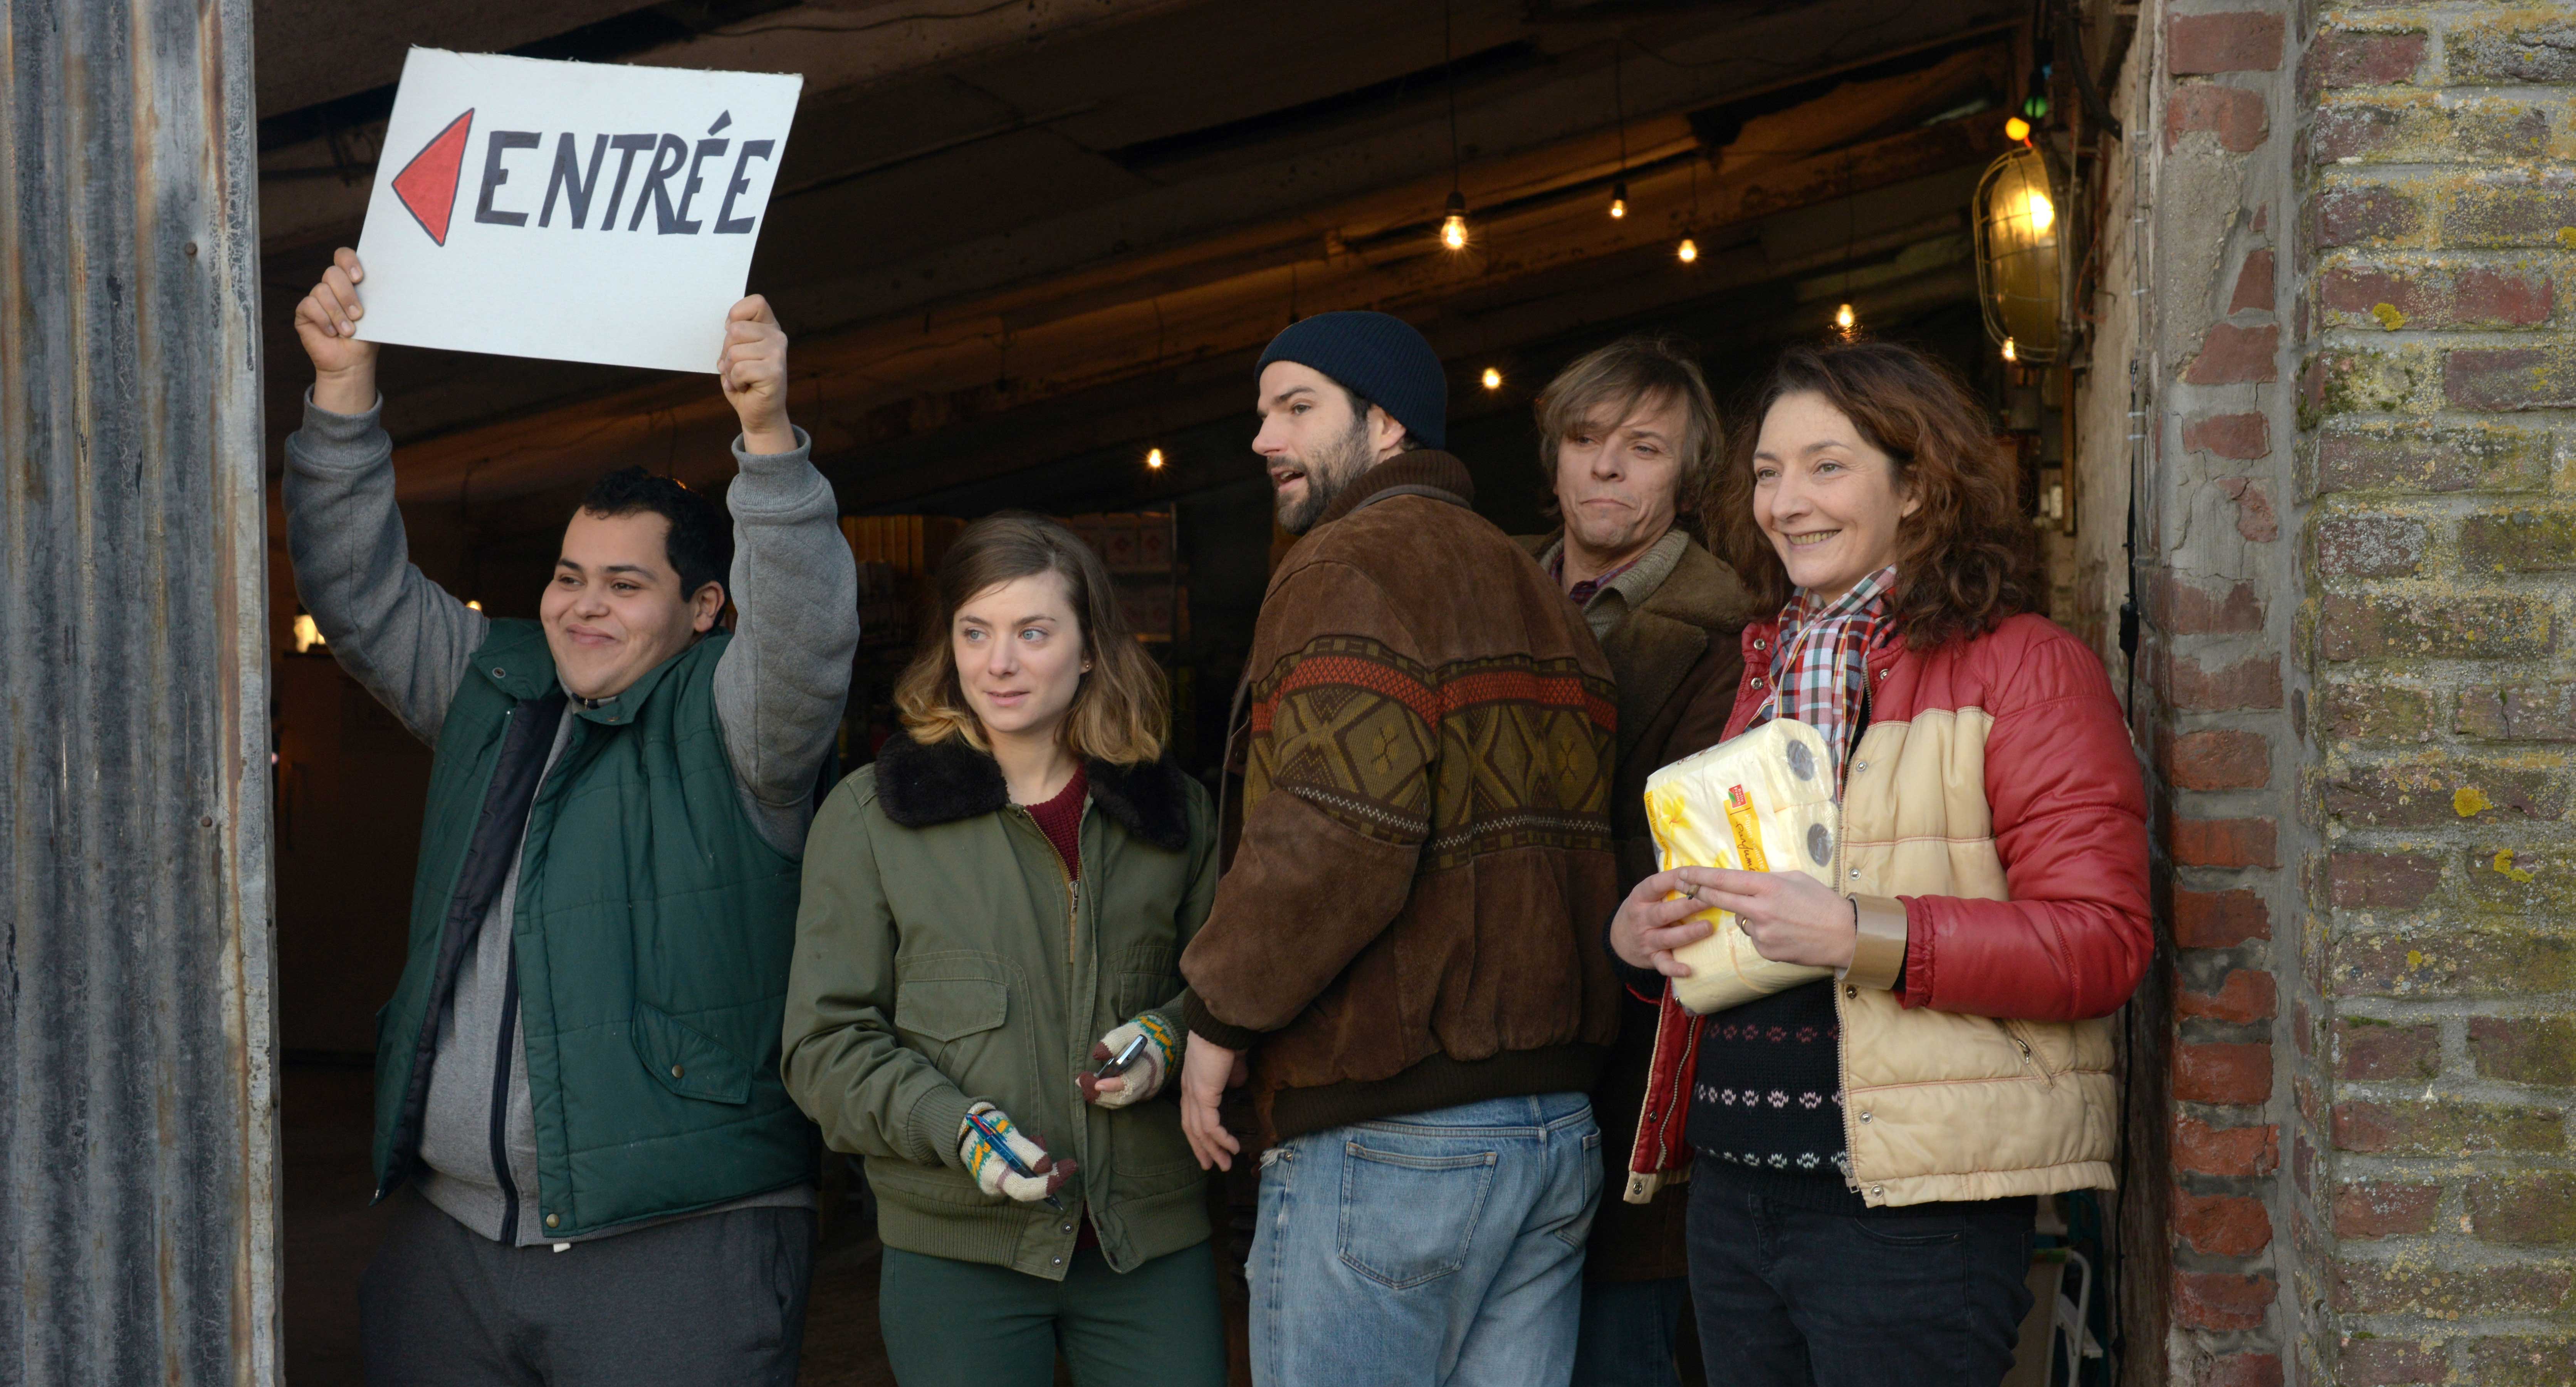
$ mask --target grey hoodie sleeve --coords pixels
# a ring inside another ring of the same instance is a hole
[[[283,493],[297,593],[340,665],[423,742],[435,743],[448,707],[489,627],[487,619],[441,588],[408,561],[406,538],[396,501],[390,439],[379,424],[380,400],[363,415],[340,415],[314,406],[307,391],[303,426],[286,440]]]
[[[727,492],[736,544],[729,593],[737,611],[734,635],[713,676],[716,708],[742,800],[766,840],[783,852],[800,856],[811,809],[815,778],[842,717],[859,636],[855,564],[837,523],[837,504],[827,480],[810,464],[810,438],[799,428],[795,451],[771,455],[748,454],[738,434],[733,445],[738,474]]]

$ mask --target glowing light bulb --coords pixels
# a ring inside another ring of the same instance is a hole
[[[1145,458],[1145,465],[1151,470],[1160,470],[1165,464],[1164,452],[1158,447],[1150,448]]]
[[[1856,325],[1856,315],[1852,305],[1846,302],[1838,307],[1834,320],[1837,327],[1848,334]]]
[[[1694,240],[1686,237],[1679,244],[1676,251],[1677,259],[1684,264],[1694,263],[1700,253]]]
[[[2026,142],[2031,132],[2031,127],[2028,122],[2019,116],[2013,116],[2007,120],[2004,129],[2008,138],[2016,142]]]
[[[465,605],[470,610],[481,612],[483,607],[479,600],[468,600]]]
[[[1503,378],[1499,370],[1493,367],[1488,367],[1481,374],[1481,385],[1488,391],[1499,390],[1503,382]]]
[[[2047,233],[2053,224],[2054,216],[2053,204],[2044,192],[2034,189],[2027,192],[2027,213],[2035,233]]]
[[[295,653],[301,654],[327,647],[327,642],[318,629],[318,624],[310,614],[299,613],[292,620],[292,643]]]
[[[2018,359],[2015,340],[2009,336],[2002,341],[2001,354],[2003,360],[2008,363],[2016,363]]]
[[[1626,193],[1624,179],[1614,183],[1613,196],[1608,208],[1609,216],[1615,220],[1623,218],[1627,213]]]
[[[1465,201],[1462,193],[1453,191],[1449,198],[1440,235],[1442,245],[1448,250],[1457,251],[1465,249],[1468,243],[1468,232]]]

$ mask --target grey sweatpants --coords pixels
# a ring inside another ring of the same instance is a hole
[[[816,1224],[808,1208],[762,1207],[703,1215],[570,1246],[507,1247],[470,1231],[408,1188],[398,1197],[392,1228],[361,1280],[359,1291],[366,1380],[371,1387],[626,1387],[645,1383],[684,1387],[791,1387],[796,1380]]]

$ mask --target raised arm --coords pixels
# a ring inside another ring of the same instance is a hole
[[[390,440],[379,424],[375,345],[351,335],[363,312],[358,293],[365,274],[353,251],[342,248],[319,284],[297,306],[294,325],[316,372],[301,428],[287,439],[283,492],[297,592],[338,663],[424,742],[435,742],[447,708],[488,628],[486,619],[428,579],[407,557],[407,544],[396,500]]]
[[[738,473],[726,496],[735,527],[735,554],[729,588],[737,613],[735,634],[715,673],[716,706],[739,789],[768,841],[791,854],[801,850],[814,780],[842,717],[858,636],[855,565],[839,529],[833,491],[809,460],[810,440],[786,417],[786,338],[764,298],[754,295],[735,305],[730,315],[719,380],[743,427],[733,446]]]

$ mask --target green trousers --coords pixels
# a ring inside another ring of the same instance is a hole
[[[1203,1242],[1118,1274],[1096,1249],[1080,1249],[1061,1283],[998,1266],[885,1249],[881,1263],[880,1310],[883,1339],[899,1387],[1050,1387],[1059,1349],[1078,1387],[1123,1387],[1146,1382],[1162,1387],[1222,1387],[1226,1380],[1225,1344],[1214,1278],[1212,1243]]]

